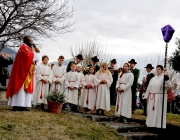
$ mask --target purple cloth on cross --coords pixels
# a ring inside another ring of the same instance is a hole
[[[161,29],[163,36],[165,42],[168,43],[171,39],[173,35],[173,33],[176,31],[170,26],[172,25],[167,25],[162,28]]]

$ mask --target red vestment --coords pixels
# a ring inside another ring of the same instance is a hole
[[[24,83],[30,71],[34,56],[34,52],[32,51],[30,47],[29,48],[26,44],[22,44],[19,49],[17,53],[16,57],[14,61],[8,84],[8,86],[6,94],[6,98],[12,97],[15,94],[20,90]],[[32,79],[27,90],[28,92],[32,93],[33,89],[33,79]]]

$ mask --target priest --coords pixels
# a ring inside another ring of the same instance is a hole
[[[33,89],[34,67],[36,59],[34,53],[35,55],[35,50],[32,44],[33,44],[32,39],[32,38],[27,36],[25,37],[24,38],[23,43],[19,49],[15,58],[11,73],[8,85],[7,93],[6,94],[6,98],[8,98],[8,105],[13,106],[13,110],[16,111],[30,111],[26,108],[28,107],[31,107],[31,96],[33,92]]]

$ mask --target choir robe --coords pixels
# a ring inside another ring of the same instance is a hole
[[[79,81],[80,79],[79,86],[81,88],[83,88],[83,84],[85,80],[84,75],[82,72],[77,73],[79,74]]]
[[[55,64],[57,65],[53,66],[52,70],[53,74],[52,83],[50,89],[51,92],[56,90],[61,92],[62,94],[64,91],[64,85],[66,73],[66,67],[63,65],[59,66],[59,64]],[[57,80],[61,83],[57,84],[54,82],[57,81]]]
[[[84,86],[90,85],[93,87],[89,89],[85,88],[84,88],[82,93],[79,100],[79,105],[82,107],[87,108],[91,110],[94,110],[95,100],[96,95],[94,83],[95,77],[95,75],[91,74],[86,74],[85,77],[85,81],[83,82],[83,86],[86,87]]]
[[[48,94],[49,90],[49,85],[52,81],[52,74],[51,67],[48,66],[48,63],[47,65],[43,64],[39,64],[37,68],[36,85],[35,93],[33,99],[33,105],[42,104],[40,103],[47,104],[47,99],[44,97]],[[48,80],[48,83],[44,83],[40,80]]]
[[[147,112],[146,125],[149,127],[154,127],[161,128],[162,110],[163,92],[163,83],[164,75],[162,74],[163,75],[156,76],[151,79],[147,89],[144,98],[147,99]],[[167,88],[171,87],[171,82],[169,80],[165,82],[165,84],[166,88],[164,96],[164,104],[163,121],[163,128],[166,128],[166,118],[167,100]]]
[[[37,72],[37,68],[39,64],[39,57],[37,53],[35,54],[36,60],[34,61],[36,61],[34,75],[34,87],[31,101],[33,102],[33,97],[35,93],[36,86],[36,82]]]
[[[95,107],[93,108],[98,109],[100,109],[108,111],[110,110],[110,89],[109,89],[113,81],[113,80],[112,76],[110,72],[108,73],[101,73],[98,71],[95,75],[95,83],[94,83],[96,87],[96,92]],[[105,84],[101,84],[101,82],[100,84],[101,80],[105,80],[108,82]]]
[[[19,91],[11,97],[9,97],[8,101],[8,105],[12,106],[25,107],[31,107],[32,103],[31,105],[32,98],[32,94],[29,93],[24,90],[24,84],[23,84]],[[36,52],[34,52],[34,54],[33,61],[37,61],[38,59]],[[35,76],[34,78],[34,74],[32,79],[34,80]],[[35,84],[34,82],[33,84]]]
[[[65,99],[67,103],[72,103],[70,104],[78,105],[78,90],[80,82],[80,78],[79,73],[70,71],[66,74],[65,83]],[[69,90],[71,89],[67,88],[71,86],[75,87],[74,88],[74,90]]]
[[[123,74],[121,78],[119,76],[118,81],[116,85],[116,88],[120,88],[124,90],[124,92],[120,93],[117,91],[117,97],[116,102],[115,115],[118,116],[123,116],[127,118],[131,118],[131,111],[132,101],[131,103],[132,98],[132,94],[131,87],[133,83],[134,79],[134,78],[133,74],[129,71],[129,72]]]

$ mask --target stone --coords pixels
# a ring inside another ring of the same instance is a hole
[[[108,126],[115,129],[116,131],[121,132],[134,132],[141,131],[145,131],[145,127],[142,125],[135,123],[131,123],[133,122],[129,123],[129,121],[127,124],[114,122],[110,122],[106,124],[108,125],[106,126]]]
[[[83,116],[91,119],[94,121],[100,122],[101,121],[111,121],[115,120],[116,117],[106,116],[100,115],[88,114],[78,113],[80,112],[76,113],[72,112],[72,114],[79,116]]]
[[[119,133],[120,135],[126,137],[127,140],[158,140],[158,135],[156,134],[145,132],[135,132],[129,133],[131,132],[127,133]]]

